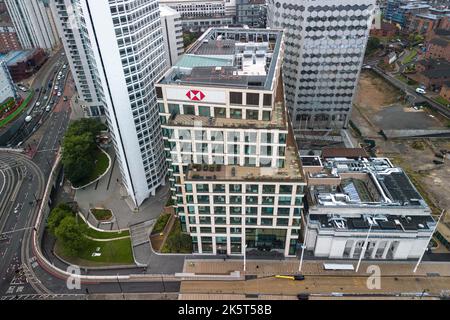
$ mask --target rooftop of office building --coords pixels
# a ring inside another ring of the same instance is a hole
[[[276,66],[280,52],[283,34],[281,30],[234,28],[210,28],[189,48],[184,56],[180,58],[179,62],[169,70],[161,80],[160,84],[196,85],[271,90],[273,85]]]
[[[413,216],[407,215],[403,216],[395,215],[385,215],[381,214],[377,215],[360,215],[356,217],[347,217],[335,214],[324,215],[316,214],[311,214],[309,217],[310,224],[319,224],[319,228],[324,229],[330,229],[340,231],[347,231],[366,230],[365,233],[372,225],[371,232],[415,232],[419,230],[429,231],[433,229],[436,223],[431,216]]]
[[[311,186],[309,195],[312,205],[327,207],[341,207],[345,206],[358,207],[362,206],[369,207],[375,206],[380,207],[390,206],[397,207],[405,207],[428,208],[427,204],[409,179],[405,172],[401,168],[395,167],[387,158],[361,158],[357,159],[343,158],[328,158],[323,160],[323,167],[319,170],[305,170],[308,180],[308,184]]]

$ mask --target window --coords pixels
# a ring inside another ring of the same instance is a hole
[[[259,105],[259,94],[257,93],[247,93],[246,98],[247,96],[247,105]]]
[[[199,113],[199,115],[202,116],[210,117],[211,115],[210,111],[210,107],[204,106],[200,106],[198,107]]]
[[[217,107],[215,109],[215,117],[218,118],[226,118],[226,110],[225,108]]]
[[[290,185],[280,185],[280,193],[285,194],[291,194],[292,192],[292,186]]]
[[[195,109],[193,105],[185,105],[183,106],[184,110],[184,114],[193,115],[195,115]]]
[[[230,118],[237,119],[242,119],[242,110],[240,109],[230,109]]]
[[[162,88],[160,87],[156,87],[156,94],[158,99],[163,99],[163,95]]]
[[[235,104],[242,105],[242,93],[240,92],[230,92],[230,104]]]
[[[240,196],[230,196],[230,203],[235,204],[241,204],[242,202],[242,197]]]
[[[225,185],[223,184],[214,184],[213,187],[213,192],[216,193],[224,193],[225,191]]]
[[[247,185],[246,188],[246,193],[258,193],[259,187],[258,185],[252,184],[251,185]]]
[[[287,226],[288,224],[289,219],[283,218],[278,218],[277,221],[277,226]]]
[[[230,187],[230,193],[241,193],[242,191],[242,186],[238,184],[230,184],[229,189]]]
[[[258,211],[258,208],[256,207],[246,207],[246,211],[245,214],[248,215],[257,215]]]
[[[256,110],[247,110],[246,113],[246,119],[253,120],[258,120],[259,112]]]
[[[258,197],[256,196],[246,196],[246,204],[257,204],[258,200]]]
[[[272,95],[270,94],[264,94],[263,103],[264,106],[271,106],[272,104]]]
[[[280,206],[278,209],[278,213],[276,213],[280,216],[289,216],[290,212],[290,208],[280,208]]]
[[[261,221],[261,225],[263,225],[272,226],[273,224],[273,219],[269,218],[262,218]]]
[[[275,185],[263,185],[263,192],[264,194],[271,193],[275,193]]]
[[[225,197],[223,196],[214,196],[214,204],[224,204],[225,202]]]
[[[180,109],[178,104],[168,104],[169,112],[169,113],[174,114],[180,114]]]
[[[225,225],[226,223],[226,218],[224,217],[215,217],[214,220],[216,225]],[[216,230],[217,232],[217,229]]]
[[[261,213],[263,215],[273,215],[274,209],[273,207],[263,207]]]
[[[240,225],[242,222],[242,218],[238,217],[230,217],[230,224],[235,225]]]
[[[245,222],[247,226],[248,225],[256,225],[257,223],[257,218],[246,218]]]
[[[269,111],[263,111],[263,120],[266,121],[270,121],[271,117],[271,112]]]
[[[280,196],[279,199],[278,204],[281,205],[290,205],[291,203],[291,197],[289,196]]]

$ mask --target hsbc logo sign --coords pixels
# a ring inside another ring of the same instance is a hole
[[[186,94],[186,95],[190,100],[195,101],[201,101],[206,97],[204,93],[202,91],[196,90],[189,90]]]

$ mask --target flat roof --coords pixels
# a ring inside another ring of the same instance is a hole
[[[168,70],[159,83],[164,84],[190,85],[194,84],[208,86],[233,87],[268,90],[272,90],[275,71],[282,44],[283,30],[278,30],[235,27],[209,28],[187,51],[173,67]]]

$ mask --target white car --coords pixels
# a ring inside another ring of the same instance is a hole
[[[36,102],[35,106],[38,107],[40,106],[40,102],[38,102],[40,101]]]
[[[63,94],[60,92],[58,92],[57,95],[59,97]]]
[[[47,111],[45,112],[49,112],[51,109],[51,107],[52,106],[48,105],[45,110]]]
[[[47,100],[48,98],[48,96],[44,96],[44,100]]]
[[[67,67],[67,65],[65,65],[64,64],[63,69],[66,69]]]
[[[55,90],[59,90],[57,89],[60,87],[56,86],[54,88]]]
[[[25,122],[27,123],[31,122],[32,118],[32,116],[28,116],[25,118]]]
[[[424,89],[420,88],[416,88],[416,93],[422,94],[426,94],[426,91]]]

